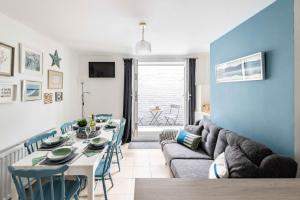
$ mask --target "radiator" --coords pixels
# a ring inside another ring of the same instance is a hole
[[[12,181],[10,173],[8,171],[8,166],[9,166],[13,164],[19,160],[23,158],[27,155],[27,153],[26,149],[23,144],[16,146],[5,151],[0,154],[0,199],[3,200],[7,200],[11,198],[11,187]]]

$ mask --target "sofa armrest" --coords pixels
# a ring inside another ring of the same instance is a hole
[[[163,151],[164,146],[169,143],[173,143],[176,142],[176,138],[178,131],[179,130],[173,129],[166,129],[161,132],[163,133],[160,133],[159,138],[159,143],[161,144],[161,148]]]
[[[162,141],[169,140],[175,140],[178,132],[178,130],[174,129],[166,129],[161,132],[163,133],[160,133],[159,138],[159,142],[161,143]]]
[[[263,159],[260,165],[261,172],[261,176],[264,178],[295,178],[297,174],[297,164],[293,159],[279,155],[275,154],[273,154]]]

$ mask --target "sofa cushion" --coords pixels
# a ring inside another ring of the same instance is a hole
[[[261,163],[260,167],[261,175],[259,175],[263,178],[295,178],[297,174],[297,164],[293,159],[286,157],[274,154],[271,155],[266,157]]]
[[[184,130],[185,130],[191,133],[196,135],[201,136],[201,131],[202,133],[203,126],[195,125],[186,125],[184,126]]]
[[[207,120],[202,120],[199,125],[199,126],[203,126],[203,129],[201,134],[202,138],[202,140],[199,146],[209,155],[212,160],[214,157],[214,152],[218,137],[219,131],[222,129],[211,122]]]
[[[239,146],[228,146],[225,151],[225,156],[229,172],[229,177],[232,178],[255,178],[259,177],[260,172],[259,171],[259,167],[257,166],[247,158],[247,157],[242,151]]]
[[[177,143],[181,144],[193,150],[199,149],[198,148],[198,146],[201,140],[201,136],[193,134],[185,130],[180,130],[178,134],[176,139],[177,141]]]
[[[212,160],[192,159],[173,159],[171,163],[171,169],[174,176],[174,177],[179,178],[200,178],[207,179],[208,177],[210,165],[211,165],[213,161]]]
[[[241,150],[247,157],[247,158],[258,166],[259,166],[262,160],[266,157],[272,154],[272,152],[270,149],[263,145],[247,138],[240,136],[237,134],[231,131],[222,129],[219,134],[219,135],[215,149],[214,154],[214,158],[215,158],[221,153],[225,151],[225,150],[228,145],[233,146],[239,146]]]
[[[163,153],[167,162],[167,164],[170,164],[170,161],[174,159],[210,159],[210,158],[205,152],[200,149],[199,149],[196,151],[194,151],[180,144],[176,143],[168,143],[167,145],[166,143],[163,149]]]

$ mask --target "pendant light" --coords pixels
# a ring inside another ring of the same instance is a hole
[[[141,41],[139,41],[136,45],[136,53],[140,55],[144,55],[152,53],[151,52],[151,44],[148,42],[144,40],[144,31],[146,27],[146,23],[145,22],[141,22],[139,25],[141,30],[142,30],[142,37]]]

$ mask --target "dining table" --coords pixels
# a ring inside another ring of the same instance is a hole
[[[95,194],[94,190],[95,184],[94,179],[95,175],[95,171],[99,163],[103,157],[105,153],[107,147],[93,155],[92,156],[84,154],[90,139],[81,139],[76,137],[75,131],[69,131],[67,134],[71,135],[69,140],[72,140],[72,146],[75,150],[76,157],[68,163],[64,164],[69,166],[68,170],[65,173],[66,176],[71,175],[82,175],[87,177],[87,200],[95,200]],[[45,156],[50,151],[38,149],[38,150],[32,153],[20,160],[13,164],[13,167],[17,168],[28,169],[40,169],[56,167],[60,165],[45,165],[41,162],[33,166],[33,159]],[[99,131],[101,133],[96,137],[101,137],[105,138],[109,141],[111,141],[113,136],[113,129],[106,129],[105,126],[108,123],[98,123],[95,125],[101,127]],[[12,200],[18,200],[17,192],[14,184],[12,181]],[[121,121],[117,119],[114,119],[109,121],[111,121],[118,125]]]

